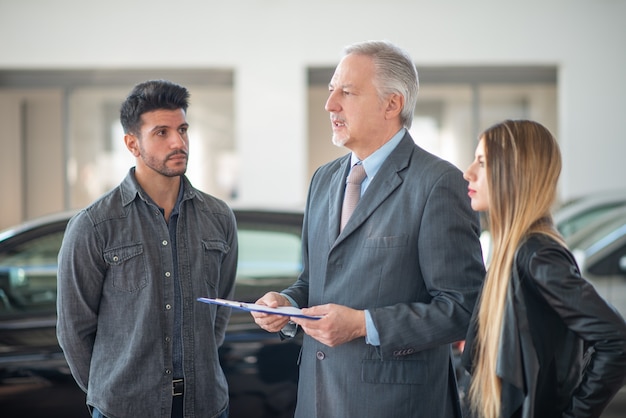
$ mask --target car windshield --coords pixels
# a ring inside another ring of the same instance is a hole
[[[238,281],[276,277],[296,277],[301,270],[300,237],[287,233],[270,231],[240,230],[238,234],[239,240],[239,248]]]
[[[623,206],[623,202],[613,204],[594,207],[580,213],[557,223],[557,227],[560,233],[565,237],[570,236],[582,229],[606,213],[616,208]]]
[[[28,240],[4,253],[0,253],[0,311],[9,313],[23,311],[44,310],[54,310],[56,302],[57,256],[64,232],[57,232]]]
[[[239,252],[235,296],[237,300],[248,302],[254,302],[265,293],[271,291],[279,291],[289,286],[296,280],[302,269],[300,228],[290,228],[283,226],[241,222],[238,226]]]
[[[626,234],[626,210],[616,210],[599,219],[597,222],[590,224],[588,228],[582,230],[577,234],[572,236],[569,243],[571,248],[586,249],[592,253],[603,247],[608,243],[613,241],[617,236]]]

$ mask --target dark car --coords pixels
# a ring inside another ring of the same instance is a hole
[[[0,415],[5,418],[20,417],[89,417],[85,404],[85,395],[77,386],[72,378],[56,338],[56,308],[57,256],[68,220],[73,213],[69,212],[38,219],[0,233]],[[220,360],[229,383],[231,418],[292,417],[295,407],[298,371],[296,362],[302,338],[282,342],[275,334],[265,332],[256,325],[248,312],[233,310],[223,345],[220,349]],[[301,269],[301,240],[302,212],[235,210],[238,226],[240,250],[235,299],[252,303],[269,290],[281,290],[294,282]]]

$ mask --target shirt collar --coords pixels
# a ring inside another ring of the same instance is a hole
[[[381,147],[372,154],[362,161],[367,177],[368,183],[371,181],[379,170],[385,160],[397,146],[406,133],[406,128],[401,128],[394,136]],[[359,160],[353,152],[351,158],[351,166],[357,163]]]
[[[122,182],[123,194],[123,205],[126,205],[132,202],[136,196],[147,203],[149,202],[153,204],[163,211],[145,192],[138,183],[135,176],[135,167],[131,167],[126,177]],[[181,182],[178,196],[175,205],[173,209],[173,213],[178,213],[180,204],[184,198],[188,181],[184,175],[180,177]],[[193,197],[194,193],[189,193],[187,197]],[[191,186],[189,186],[190,190]]]

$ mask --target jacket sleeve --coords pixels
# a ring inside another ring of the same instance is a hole
[[[562,319],[569,329],[573,331],[591,347],[593,352],[579,384],[575,391],[569,408],[563,416],[598,416],[623,385],[626,374],[626,324],[621,316],[599,295],[591,284],[581,276],[574,259],[566,249],[554,246],[546,246],[534,253],[530,258],[527,271],[533,279],[539,292]]]
[[[405,275],[394,280],[423,281],[419,286],[430,295],[430,300],[401,303],[371,310],[372,319],[380,336],[381,352],[384,357],[394,357],[399,347],[407,347],[417,351],[427,350],[463,339],[467,333],[469,321],[485,274],[479,238],[479,223],[477,214],[472,210],[466,194],[467,184],[458,172],[449,169],[434,181],[426,200],[421,218],[416,220],[420,224],[418,234],[412,237],[417,239],[419,251],[414,255],[420,260],[416,264],[419,271],[407,270]]]

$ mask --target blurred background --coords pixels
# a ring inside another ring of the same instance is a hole
[[[324,108],[330,79],[346,44],[372,39],[387,39],[406,49],[414,59],[420,77],[420,91],[411,134],[419,145],[464,169],[472,161],[478,133],[502,119],[530,118],[545,124],[559,140],[564,160],[555,220],[584,272],[604,297],[626,316],[626,188],[624,180],[626,93],[626,0],[313,0],[174,0],[0,0],[0,230],[21,224],[0,234],[0,413],[4,417],[86,417],[85,396],[73,382],[56,339],[56,260],[66,223],[73,210],[86,206],[120,182],[135,161],[124,145],[118,107],[135,84],[150,79],[168,79],[186,86],[192,94],[188,115],[190,142],[189,178],[195,186],[225,200],[235,208],[240,239],[240,257],[236,291],[241,300],[254,301],[269,289],[281,289],[294,281],[300,269],[300,230],[309,181],[315,168],[349,151],[332,145],[330,121]],[[233,316],[219,357],[228,376],[232,418],[292,417],[296,394],[298,344],[290,345],[259,329],[247,315]],[[626,416],[626,386],[604,412],[603,418]],[[456,361],[461,396],[468,377]],[[482,247],[488,262],[490,243],[486,230]],[[34,218],[66,210],[72,211],[30,222]],[[455,345],[456,360],[463,345]],[[286,270],[274,271],[276,265],[287,266]]]
[[[478,132],[505,118],[532,118],[546,125],[560,141],[564,159],[559,198],[565,201],[596,191],[623,187],[626,146],[623,118],[626,113],[626,0],[472,0],[383,0],[257,0],[215,1],[109,0],[103,3],[80,0],[0,0],[0,229],[52,212],[83,207],[120,182],[134,161],[124,145],[118,114],[121,102],[136,83],[153,78],[167,78],[191,89],[190,122],[191,151],[188,175],[194,185],[239,207],[303,208],[311,173],[320,165],[349,151],[332,146],[329,118],[324,106],[328,91],[327,87],[344,45],[368,39],[387,39],[408,50],[415,60],[420,79],[420,91],[412,135],[418,144],[464,169],[472,159]]]

